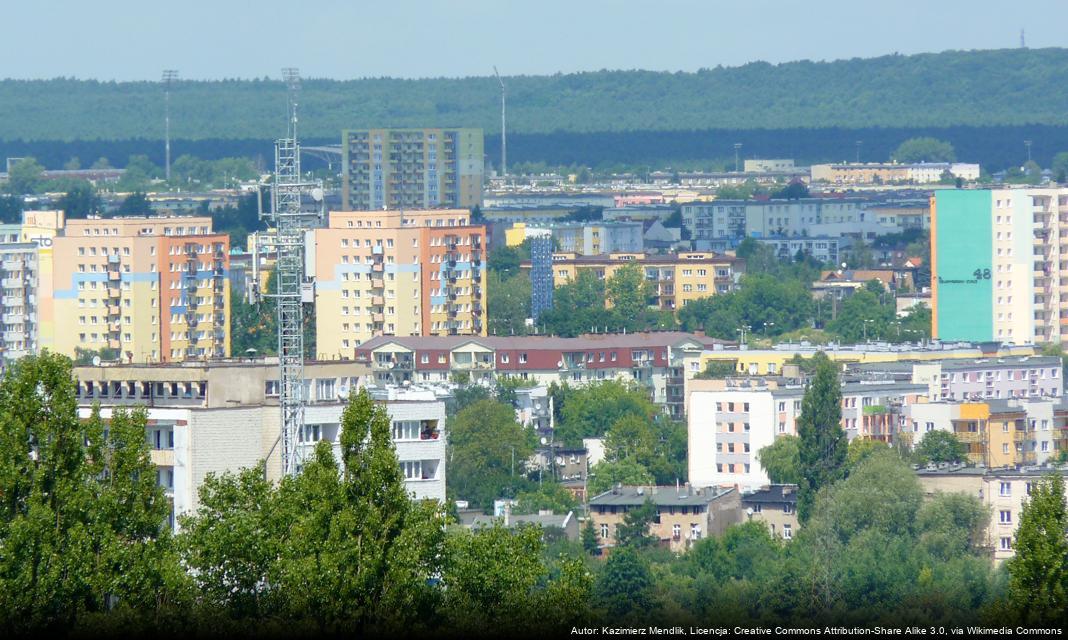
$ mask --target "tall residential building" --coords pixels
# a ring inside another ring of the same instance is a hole
[[[0,242],[0,309],[0,318],[2,322],[2,334],[0,338],[0,359],[13,360],[36,352],[38,347],[38,325],[37,308],[39,272],[38,261],[39,245],[34,242]]]
[[[330,212],[328,227],[315,230],[309,260],[314,266],[316,286],[316,348],[320,357],[351,356],[358,345],[375,336],[485,335],[485,226],[470,224],[470,212],[459,208],[414,211]]]
[[[484,163],[483,133],[481,129],[450,128],[446,129],[390,129],[346,130],[342,132],[343,174],[342,206],[348,210],[455,208],[471,208],[482,203]]]
[[[609,279],[616,270],[630,264],[638,264],[642,269],[661,309],[670,310],[680,308],[693,300],[733,290],[744,269],[744,261],[735,257],[711,252],[682,252],[677,254],[659,255],[640,253],[625,253],[588,256],[559,252],[552,255],[552,263],[554,286],[562,286],[575,279],[581,269],[592,271],[601,279]],[[523,270],[531,270],[532,262],[525,262],[520,265]]]
[[[542,312],[552,309],[554,285],[552,258],[552,237],[543,235],[530,237],[531,273],[531,315],[534,321],[537,321]]]
[[[39,345],[74,357],[76,349],[97,351],[132,362],[163,362],[230,355],[230,310],[228,270],[229,235],[213,233],[209,217],[125,217],[121,218],[67,220],[59,235],[50,240],[50,279],[39,287],[42,321]],[[44,255],[40,272],[45,277]]]
[[[1068,331],[1068,216],[1068,188],[1022,188],[989,190],[939,190],[932,200],[932,284],[933,336],[943,340],[995,341],[1021,344],[1043,342],[1060,342]]]

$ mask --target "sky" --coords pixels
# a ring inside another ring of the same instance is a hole
[[[1020,30],[1024,28],[1028,47],[1066,46],[1062,26],[1068,22],[1068,3],[1063,0],[1021,0],[1008,4],[986,0],[900,0],[893,4],[860,0],[348,0],[3,0],[0,4],[0,22],[5,22],[0,77],[21,79],[69,77],[109,80],[158,80],[163,68],[177,69],[182,79],[277,77],[283,67],[298,67],[305,78],[452,77],[492,75],[494,64],[507,76],[608,69],[692,71],[705,67],[735,66],[758,60],[775,63],[802,59],[825,60],[963,49],[993,49],[1019,46]]]

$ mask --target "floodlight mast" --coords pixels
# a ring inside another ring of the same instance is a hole
[[[287,86],[287,136],[275,142],[275,167],[271,186],[270,211],[260,211],[261,217],[268,221],[270,227],[264,242],[276,251],[275,292],[266,294],[277,301],[277,320],[279,373],[280,437],[283,475],[299,474],[303,457],[298,445],[299,435],[304,425],[304,411],[307,400],[304,385],[304,348],[303,331],[305,302],[314,302],[312,285],[305,272],[305,245],[307,232],[319,226],[324,214],[323,200],[321,196],[322,182],[303,180],[300,166],[300,148],[296,137],[297,125],[297,99],[300,87],[300,77],[297,68],[285,68],[282,73]],[[303,208],[303,195],[313,193],[319,196],[315,207]]]
[[[170,137],[170,118],[169,113],[171,84],[178,79],[178,70],[168,69],[163,71],[162,76],[162,81],[164,85],[165,95],[165,178],[169,182],[171,178],[171,160]]]
[[[500,86],[501,92],[501,171],[502,177],[507,177],[507,162],[506,139],[506,87],[495,65],[494,72]]]

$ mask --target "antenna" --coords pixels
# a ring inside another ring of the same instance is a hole
[[[740,172],[739,152],[742,147],[742,143],[734,143],[735,159],[735,173]]]
[[[297,106],[301,82],[299,70],[293,67],[287,67],[282,69],[283,80],[286,84],[287,88],[287,137],[295,141],[297,137]]]
[[[1026,46],[1025,35],[1025,30],[1021,27],[1020,34],[1020,48],[1027,48]]]
[[[165,97],[165,178],[169,182],[171,178],[171,170],[170,133],[169,102],[171,84],[178,79],[178,70],[168,69],[162,72],[162,81],[164,85]]]
[[[298,436],[304,425],[305,390],[303,382],[304,344],[303,336],[304,302],[314,302],[314,288],[305,273],[305,245],[307,231],[319,225],[324,213],[321,181],[303,181],[300,165],[300,148],[296,137],[297,125],[297,96],[300,86],[299,72],[294,68],[285,68],[282,73],[288,89],[287,137],[275,142],[275,168],[271,186],[270,211],[264,212],[261,207],[260,214],[273,228],[263,233],[264,243],[276,251],[276,292],[266,294],[277,299],[279,376],[279,401],[281,416],[282,468],[285,475],[295,475],[299,470],[302,453],[298,448]],[[307,193],[319,206],[311,211],[303,210],[303,197]]]
[[[506,134],[506,86],[499,74],[495,65],[494,72],[500,86],[501,92],[501,169],[502,177],[507,177]]]

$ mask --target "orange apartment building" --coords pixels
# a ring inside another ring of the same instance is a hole
[[[309,258],[314,265],[317,357],[352,356],[357,346],[374,336],[467,335],[486,335],[485,279],[486,239],[485,226],[470,224],[470,211],[462,209],[445,210],[330,212],[327,228],[315,230]]]
[[[51,271],[48,283],[41,283],[42,303],[50,302],[48,323],[42,322],[41,345],[73,357],[78,349],[96,351],[130,362],[164,362],[230,355],[229,235],[213,233],[209,217],[124,217],[69,220],[51,242]]]

